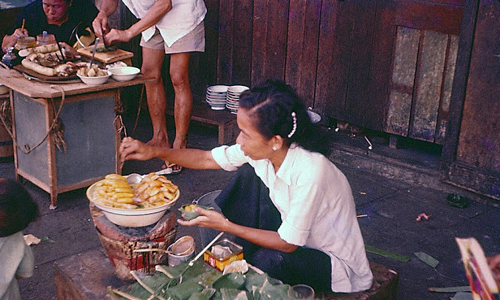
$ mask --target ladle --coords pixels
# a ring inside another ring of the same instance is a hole
[[[137,173],[132,173],[128,175],[127,176],[127,181],[129,184],[133,184],[140,183],[144,177],[145,176]],[[172,173],[172,172],[169,168],[155,172],[156,175],[164,175]]]
[[[132,251],[134,252],[158,252],[169,253],[178,256],[182,256],[188,254],[193,251],[194,251],[195,246],[194,239],[190,236],[185,236],[179,239],[173,244],[169,248],[173,249],[171,250],[167,250],[159,248],[152,248],[136,249]],[[178,249],[180,248],[183,251],[177,252],[176,249]],[[186,247],[186,249],[182,249],[184,247]]]

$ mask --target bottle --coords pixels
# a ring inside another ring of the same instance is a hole
[[[13,53],[14,47],[8,47],[4,48],[4,50],[5,53],[2,58],[2,63],[11,68],[12,67],[13,67],[14,60],[17,58],[15,54]]]

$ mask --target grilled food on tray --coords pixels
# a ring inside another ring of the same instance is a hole
[[[70,62],[65,62],[66,58],[64,52],[59,50],[59,47],[55,44],[50,44],[48,45],[40,46],[29,49],[29,53],[22,61],[22,65],[26,68],[42,75],[51,77],[55,76],[66,77],[76,74],[79,68],[77,64]]]
[[[25,58],[21,62],[24,67],[37,73],[47,76],[51,77],[56,76],[67,77],[77,73],[79,66],[71,62],[67,62],[63,64],[59,64],[53,67],[43,65],[35,61]]]

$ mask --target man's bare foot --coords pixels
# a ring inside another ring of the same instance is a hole
[[[187,136],[185,136],[181,138],[176,137],[173,144],[173,149],[185,149],[187,146]]]
[[[171,148],[170,144],[169,144],[168,140],[161,139],[157,139],[153,138],[146,143],[146,144],[150,146],[156,147],[167,148]]]
[[[176,138],[174,141],[173,145],[173,149],[185,149],[187,146],[187,137],[185,136],[182,138]],[[162,167],[162,169],[172,168],[172,174],[176,174],[181,172],[182,170],[182,166],[181,166],[165,161],[165,163]]]

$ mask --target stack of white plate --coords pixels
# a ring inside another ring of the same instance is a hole
[[[228,86],[226,85],[212,85],[214,86],[209,86],[207,89],[206,96],[206,100],[209,104],[213,110],[223,110],[225,109],[226,97],[228,90]]]
[[[249,87],[240,85],[233,85],[235,86],[231,86],[227,89],[226,104],[226,108],[228,108],[229,109],[231,113],[236,114],[239,106],[239,100],[241,93],[247,90],[249,90]]]

